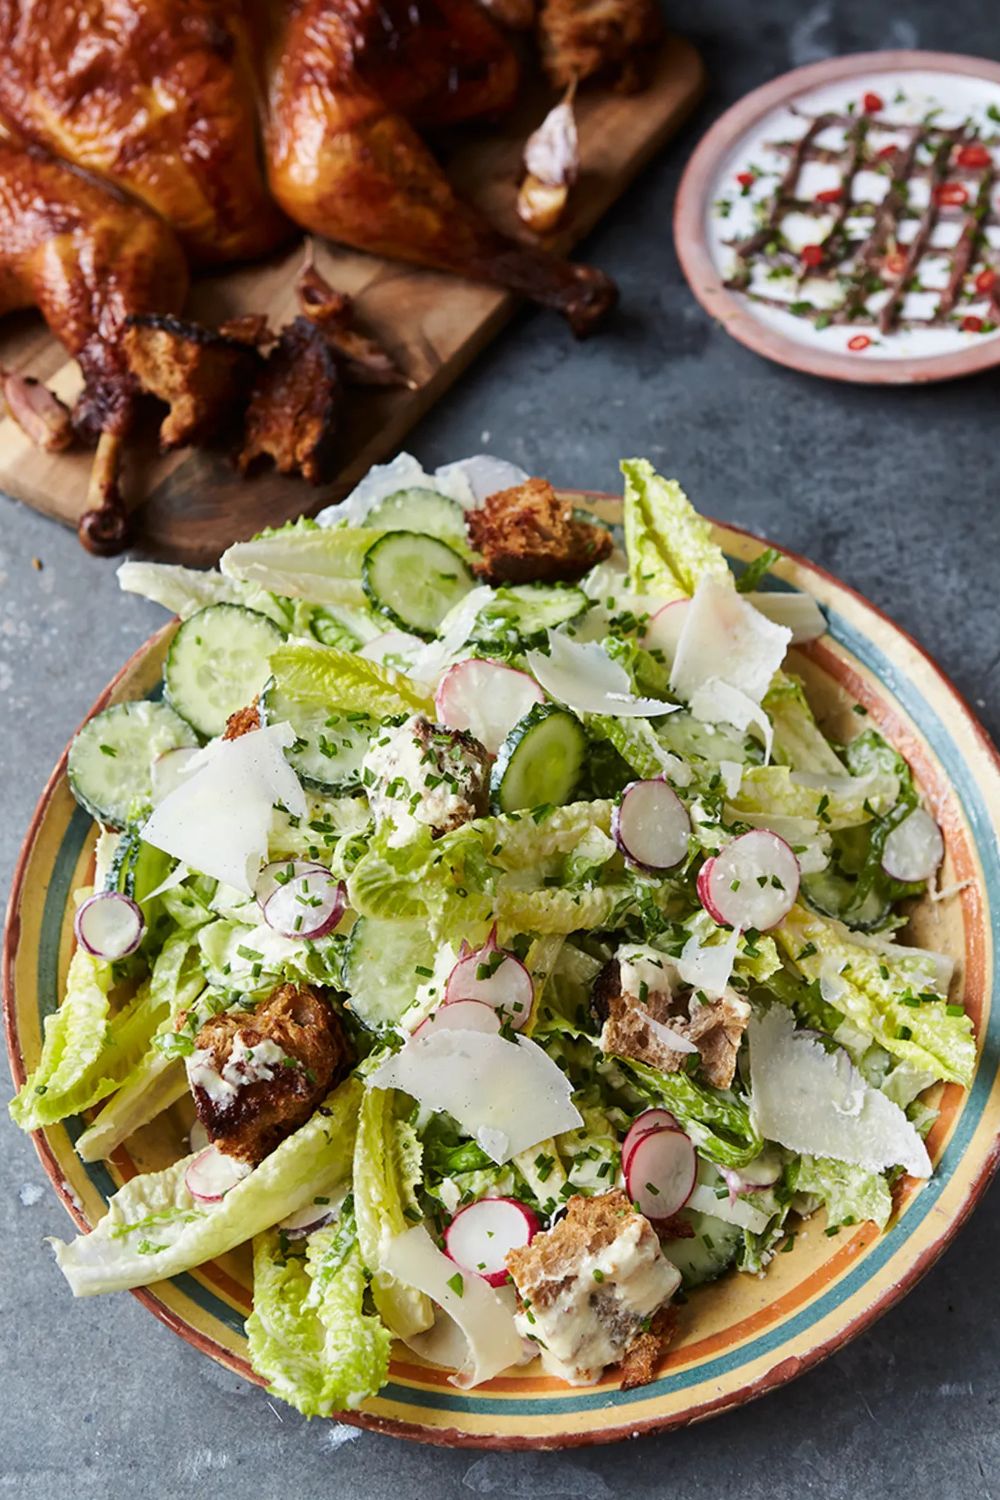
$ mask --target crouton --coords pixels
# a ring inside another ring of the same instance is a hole
[[[143,390],[167,404],[169,410],[159,429],[160,448],[165,451],[218,438],[239,416],[245,406],[260,359],[253,346],[222,333],[170,315],[149,314],[129,316],[122,341],[128,366]]]
[[[518,1330],[537,1344],[545,1369],[574,1385],[593,1384],[606,1366],[625,1361],[624,1373],[633,1385],[651,1379],[663,1335],[654,1331],[654,1321],[680,1284],[680,1273],[662,1254],[658,1237],[646,1218],[635,1210],[623,1190],[618,1189],[593,1197],[575,1196],[569,1200],[565,1216],[551,1229],[535,1236],[527,1247],[510,1252],[506,1261],[519,1297]]]
[[[283,330],[255,379],[245,420],[244,443],[236,461],[241,472],[245,474],[259,457],[269,455],[280,474],[298,473],[315,485],[330,477],[342,389],[337,359],[320,329],[307,318],[298,317]]]
[[[489,496],[482,508],[468,512],[467,526],[470,542],[483,558],[474,568],[478,575],[490,584],[574,581],[611,553],[613,544],[610,532],[601,526],[577,518],[569,501],[557,496],[550,482],[536,478]]]
[[[668,1073],[676,1071],[696,1053],[702,1075],[713,1086],[726,1089],[732,1083],[741,1040],[750,1018],[750,1006],[730,988],[716,1001],[702,998],[688,986],[681,985],[671,958],[652,949],[622,949],[595,979],[590,998],[595,1015],[602,1024],[600,1046],[606,1054],[633,1059]]]
[[[197,1113],[213,1143],[230,1156],[255,1164],[275,1149],[285,1137],[307,1121],[321,1100],[353,1064],[350,1048],[340,1023],[330,1004],[312,989],[285,983],[254,1011],[230,1010],[210,1018],[197,1034],[194,1053],[187,1060],[188,1077]]]
[[[259,729],[261,725],[261,720],[259,706],[259,695],[255,695],[250,704],[236,711],[228,717],[225,730],[222,737],[226,741],[234,740]]]

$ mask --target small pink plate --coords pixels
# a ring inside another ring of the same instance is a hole
[[[806,373],[859,383],[904,384],[950,379],[1000,365],[1000,64],[973,57],[908,50],[860,54],[817,63],[785,74],[741,99],[711,127],[693,154],[678,190],[674,226],[679,261],[698,301],[732,336],[761,355]],[[852,292],[852,263],[831,252],[839,241],[856,251],[857,281]],[[878,315],[887,299],[893,306],[890,331],[881,329]],[[779,183],[784,191],[780,213],[769,217]],[[745,290],[730,284],[742,276]]]

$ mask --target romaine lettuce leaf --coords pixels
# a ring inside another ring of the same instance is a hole
[[[625,538],[631,584],[636,592],[656,594],[666,601],[692,594],[701,578],[709,574],[732,581],[732,575],[721,549],[712,539],[711,524],[699,516],[676,481],[661,478],[646,459],[623,460],[620,467],[625,477],[624,508]]]
[[[413,680],[391,668],[351,652],[302,641],[291,641],[279,647],[270,657],[272,672],[283,693],[290,699],[334,712],[365,712],[375,717],[422,712],[433,717],[434,711],[430,699]],[[324,531],[320,536],[335,537],[343,533]]]
[[[730,804],[737,819],[743,811],[749,814],[773,814],[816,820],[828,831],[852,827],[869,821],[875,808],[888,796],[890,806],[897,789],[873,778],[852,777],[844,773],[839,778],[795,772],[787,765],[750,766],[744,770],[738,793]]]
[[[884,1175],[868,1172],[862,1167],[831,1159],[802,1155],[793,1171],[793,1184],[796,1191],[818,1195],[826,1205],[829,1228],[872,1221],[881,1229],[885,1228],[892,1211],[891,1192]]]
[[[384,1269],[384,1257],[391,1241],[421,1218],[414,1193],[422,1174],[422,1147],[414,1127],[398,1118],[396,1091],[368,1088],[361,1103],[353,1166],[354,1205],[361,1257],[372,1278],[372,1290],[377,1308],[391,1331],[404,1338],[430,1327],[435,1315],[430,1300],[422,1293],[401,1283]]]
[[[387,1378],[392,1337],[379,1318],[362,1311],[366,1281],[360,1253],[355,1240],[333,1273],[323,1278],[321,1294],[315,1271],[336,1244],[339,1228],[335,1225],[310,1234],[304,1255],[288,1245],[273,1228],[254,1238],[254,1307],[246,1325],[252,1369],[266,1380],[268,1390],[308,1417],[327,1415],[332,1411],[357,1408],[363,1400],[377,1393]]]
[[[350,1169],[362,1091],[360,1081],[350,1077],[331,1093],[306,1124],[293,1133],[218,1202],[197,1202],[186,1187],[185,1174],[192,1158],[185,1158],[164,1170],[131,1178],[111,1199],[106,1217],[90,1232],[67,1243],[52,1239],[57,1261],[76,1297],[128,1289],[179,1274],[231,1249],[305,1206],[319,1193],[347,1177]]]
[[[776,941],[795,969],[810,981],[818,981],[825,1000],[836,1008],[846,1019],[892,1055],[937,1078],[969,1086],[974,1071],[976,1050],[971,1019],[960,1005],[951,1005],[933,989],[938,969],[936,955],[905,949],[895,955],[889,942],[873,947],[853,940],[843,925],[808,912],[797,904],[774,932]]]
[[[319,604],[365,607],[366,599],[361,580],[363,558],[368,549],[383,533],[377,530],[362,528],[326,528],[290,526],[229,547],[220,560],[220,570],[225,577],[249,583],[283,596],[303,599]]]
[[[772,755],[774,760],[797,771],[811,773],[826,773],[835,777],[845,777],[846,768],[820,730],[806,698],[802,683],[798,678],[779,671],[764,698],[763,705],[771,720],[773,735]]]
[[[640,1094],[650,1103],[667,1109],[678,1120],[694,1142],[701,1154],[719,1165],[738,1168],[752,1160],[762,1149],[762,1142],[751,1121],[747,1104],[733,1093],[723,1092],[697,1082],[681,1071],[666,1074],[645,1064],[627,1058],[617,1058],[618,1062],[630,1076]]]
[[[120,589],[140,595],[161,605],[182,619],[205,607],[220,603],[238,604],[267,616],[283,629],[289,630],[291,622],[291,606],[260,586],[225,577],[213,570],[196,570],[177,565],[130,560],[119,566],[117,575]]]

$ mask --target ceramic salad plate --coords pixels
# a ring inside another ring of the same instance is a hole
[[[789,668],[802,677],[827,735],[846,741],[861,715],[908,759],[923,799],[944,832],[946,855],[939,882],[946,899],[923,899],[911,921],[912,940],[955,959],[963,1001],[979,1041],[972,1088],[937,1086],[938,1115],[926,1142],[935,1174],[923,1182],[904,1176],[894,1192],[892,1217],[884,1234],[869,1222],[827,1233],[822,1212],[805,1221],[762,1277],[732,1275],[690,1292],[680,1311],[678,1330],[650,1384],[624,1391],[613,1374],[586,1388],[573,1388],[530,1367],[499,1376],[472,1390],[456,1390],[445,1370],[396,1345],[386,1386],[343,1420],[422,1442],[499,1448],[568,1446],[610,1441],[696,1421],[772,1390],[842,1346],[900,1299],[945,1249],[977,1202],[997,1165],[1000,1118],[996,968],[1000,929],[1000,763],[986,736],[956,691],[917,645],[857,594],[808,561],[785,554],[770,574],[768,587],[812,593],[828,617],[828,633],[790,652]],[[73,943],[72,890],[86,882],[94,861],[95,827],[70,794],[64,754],[43,793],[23,847],[10,899],[4,958],[5,1019],[12,1074],[18,1088],[39,1059],[42,1023],[62,994]],[[102,1217],[111,1194],[138,1174],[165,1168],[184,1155],[193,1112],[187,1096],[130,1137],[106,1162],[84,1164],[73,1148],[87,1121],[74,1118],[34,1134],[42,1164],[78,1229],[89,1230]],[[195,1347],[252,1380],[244,1329],[252,1287],[249,1248],[243,1247],[195,1270],[134,1292],[146,1307]],[[175,625],[167,625],[137,652],[99,698],[94,710],[154,694]],[[715,537],[737,569],[757,558],[765,544],[743,532],[719,524]],[[618,502],[575,494],[573,500],[614,521]]]
[[[1000,361],[1000,188],[1000,65],[983,59],[916,51],[851,55],[797,69],[750,93],[722,116],[703,138],[686,168],[676,203],[675,239],[682,266],[695,297],[730,334],[756,352],[803,372],[862,383],[913,383],[948,379],[991,367]]]

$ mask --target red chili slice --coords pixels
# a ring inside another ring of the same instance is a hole
[[[963,318],[961,325],[962,331],[973,333],[980,333],[983,329],[983,318],[973,315],[968,315]]]
[[[816,201],[819,203],[832,203],[839,202],[843,195],[843,191],[841,187],[836,187],[819,191],[816,195]]]
[[[968,202],[969,195],[967,190],[962,184],[955,182],[946,182],[939,185],[935,191],[935,197],[938,204],[946,206],[961,206]]]
[[[880,112],[884,107],[884,102],[880,95],[874,92],[866,92],[863,97],[863,106],[866,113],[872,114]]]
[[[886,159],[894,157],[899,149],[897,145],[893,144],[889,144],[881,148],[877,153],[878,158],[882,159]]]
[[[755,180],[754,174],[750,172],[742,172],[737,174],[735,180],[740,186],[746,188],[752,186]]]
[[[871,339],[868,335],[862,334],[858,334],[849,339],[846,347],[852,352],[860,352],[868,348],[871,343]]]
[[[955,156],[956,163],[961,167],[973,169],[989,167],[992,163],[992,156],[988,149],[980,144],[970,144],[960,148]]]
[[[904,274],[907,264],[907,257],[905,253],[898,251],[888,254],[883,261],[883,267],[890,275],[897,276]]]
[[[817,267],[823,263],[824,259],[824,252],[822,246],[818,244],[807,244],[800,250],[800,258],[805,265],[812,267]]]
[[[990,294],[994,289],[997,282],[997,272],[993,269],[988,268],[980,272],[975,280],[975,289],[982,294]]]

